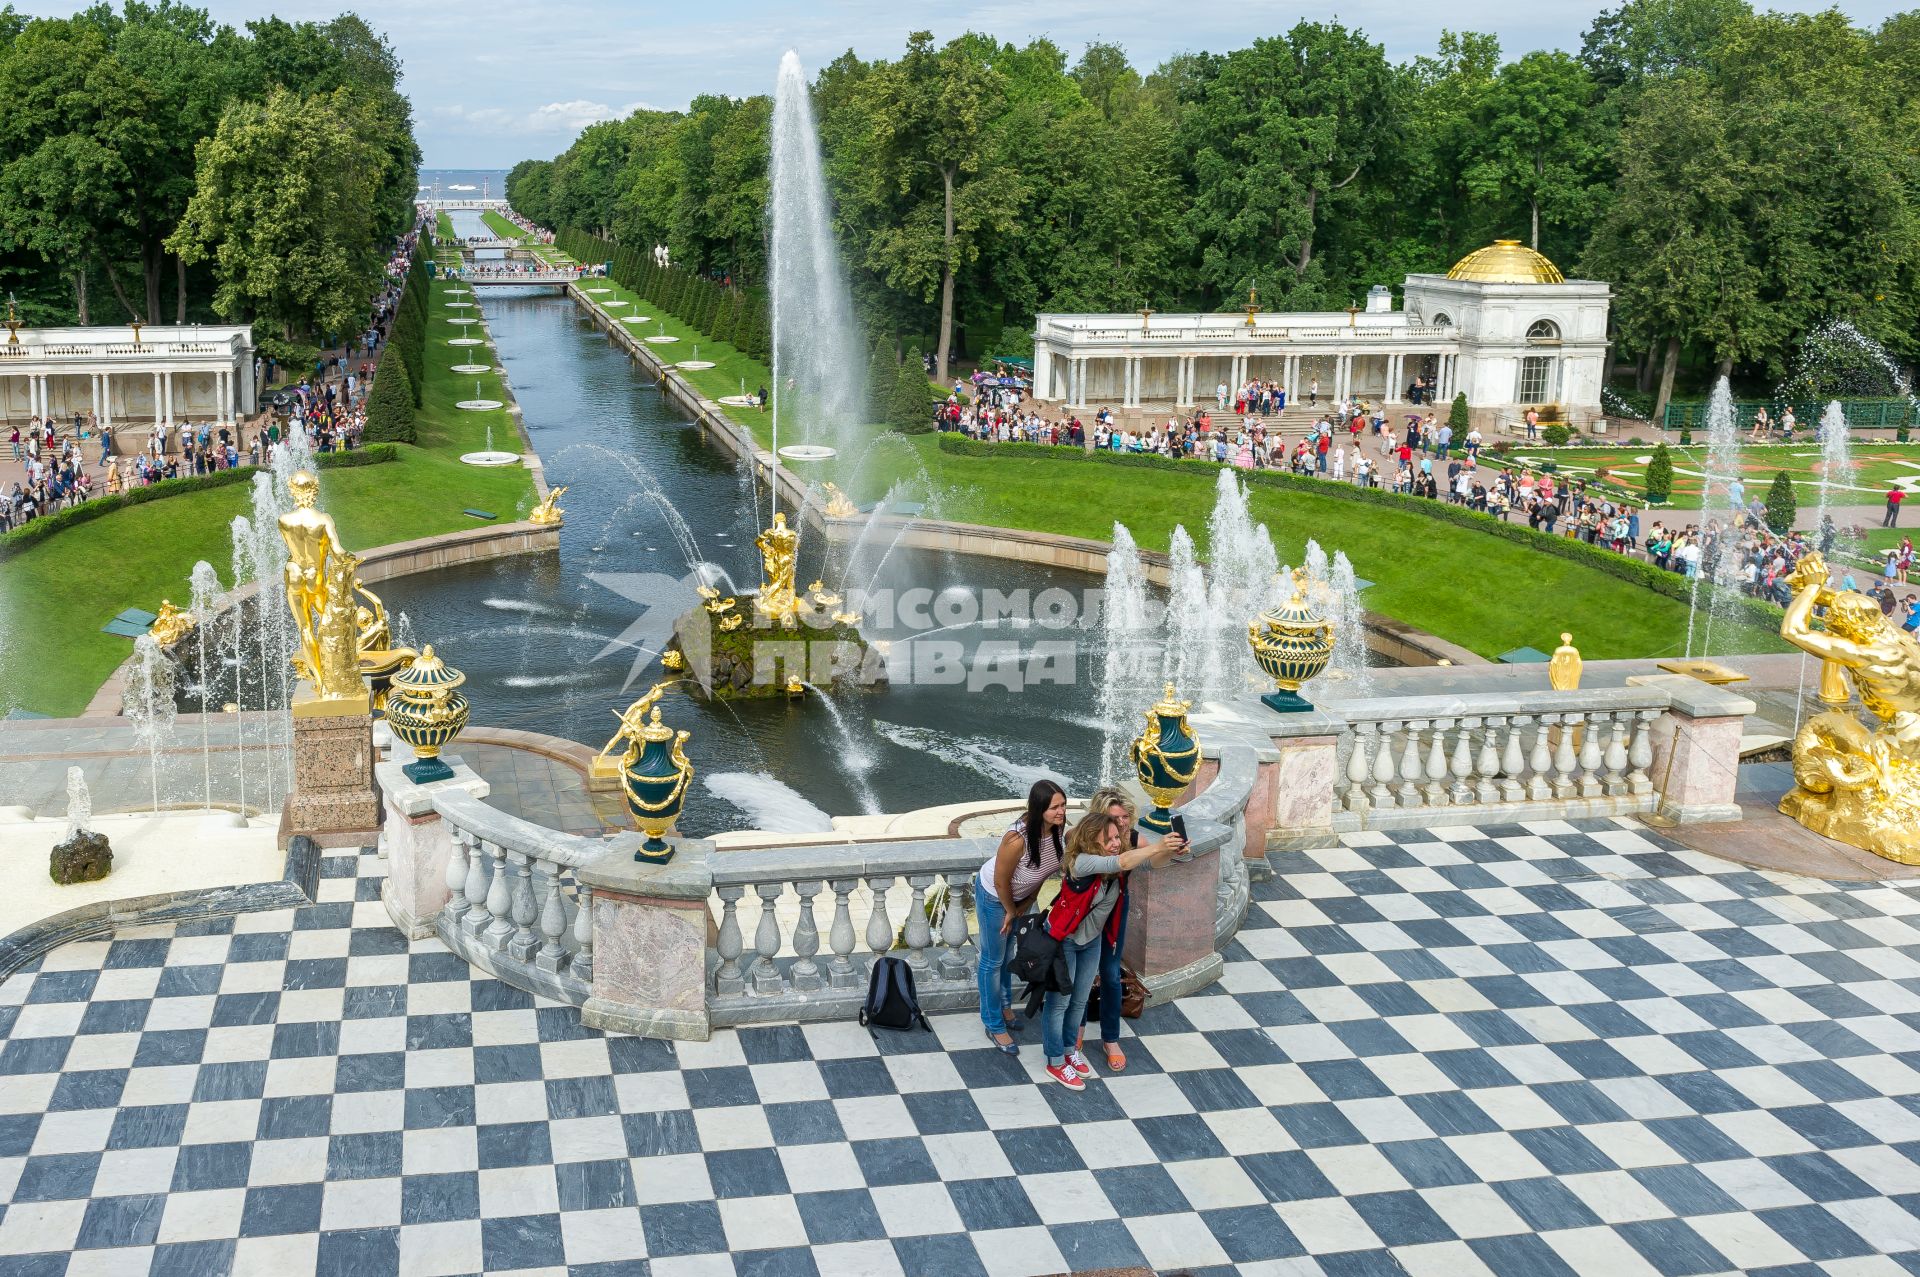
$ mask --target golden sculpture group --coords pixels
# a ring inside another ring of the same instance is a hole
[[[755,612],[764,618],[791,629],[795,624],[800,604],[795,592],[797,534],[787,526],[785,513],[776,511],[771,525],[755,540],[763,558],[764,582],[754,601]]]
[[[569,485],[562,485],[549,490],[545,496],[528,515],[528,521],[538,526],[557,526],[563,522],[565,512],[558,504],[558,500],[568,489]]]
[[[1875,601],[1861,593],[1831,589],[1821,555],[1808,554],[1788,579],[1795,594],[1782,619],[1781,637],[1823,661],[1822,699],[1834,704],[1836,680],[1846,680],[1878,724],[1869,728],[1849,709],[1837,707],[1809,718],[1795,737],[1793,763],[1796,787],[1780,801],[1779,809],[1813,831],[1901,863],[1920,864],[1920,642],[1888,622]],[[1814,611],[1825,608],[1824,629],[1814,628]]]
[[[357,577],[358,558],[344,547],[332,517],[317,508],[318,482],[313,472],[300,471],[289,481],[296,508],[279,518],[279,528],[289,554],[283,573],[288,605],[295,621],[299,649],[293,660],[297,672],[310,686],[296,695],[293,711],[297,717],[369,713],[374,706],[367,679],[383,680],[410,663],[416,655],[411,649],[391,647],[387,616],[382,602],[362,585]]]

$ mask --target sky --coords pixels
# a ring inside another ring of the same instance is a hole
[[[700,92],[741,96],[770,91],[779,56],[792,47],[811,70],[851,48],[865,58],[897,55],[909,31],[928,28],[941,40],[975,29],[1015,43],[1048,36],[1074,60],[1090,41],[1118,42],[1144,72],[1177,52],[1230,50],[1308,19],[1338,19],[1382,43],[1395,62],[1433,51],[1442,28],[1495,32],[1509,58],[1543,47],[1577,50],[1586,27],[1606,5],[1593,0],[1456,0],[1444,6],[1395,0],[1349,0],[1341,5],[1282,5],[1261,0],[1047,0],[1040,4],[992,0],[947,0],[939,5],[868,0],[713,0],[695,5],[609,0],[553,0],[533,6],[476,0],[388,0],[359,10],[385,31],[400,55],[426,167],[504,169],[525,158],[551,158],[592,122],[623,117],[638,106],[681,109]],[[268,11],[290,20],[324,20],[351,6],[353,0],[199,1],[217,20],[236,25]],[[1838,6],[1859,25],[1872,26],[1920,0],[1839,0]],[[80,4],[15,0],[18,11],[35,15],[69,15]],[[1778,0],[1760,7],[1810,11],[1829,7],[1824,1]]]

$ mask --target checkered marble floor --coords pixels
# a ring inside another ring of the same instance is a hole
[[[989,1050],[972,1015],[940,1017],[933,1033],[871,1035],[852,1024],[758,1028],[679,1045],[583,1032],[574,1014],[475,974],[434,941],[409,944],[385,924],[374,855],[328,855],[317,905],[71,944],[0,986],[0,1274],[378,1274],[1043,1273],[1125,1266],[1263,1274],[1775,1274],[1920,1274],[1920,892],[1762,875],[1688,853],[1617,821],[1351,835],[1342,849],[1277,857],[1217,986],[1130,1024],[1130,1068],[1077,1094],[1037,1082],[1037,1030],[1017,1060]]]

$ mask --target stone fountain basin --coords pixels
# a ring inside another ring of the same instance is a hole
[[[601,303],[602,307],[608,309],[619,308],[623,308],[631,304],[623,300],[615,300]]]
[[[586,292],[593,295],[602,295],[610,293],[613,290],[606,288],[587,288]]]
[[[460,455],[461,463],[481,467],[501,467],[519,464],[520,454],[483,450]]]
[[[448,344],[452,346],[463,347],[480,346],[486,344],[483,339],[461,337],[463,338],[450,339]]]
[[[621,322],[629,324],[639,324],[651,322],[651,316],[635,315],[619,317]]]
[[[709,369],[715,366],[713,361],[695,359],[682,361],[675,363],[675,367],[682,370],[693,371]]]
[[[484,411],[496,409],[503,407],[503,401],[486,398],[479,398],[459,401],[455,402],[457,408],[470,411]]]
[[[464,363],[451,366],[451,370],[457,373],[470,375],[487,373],[492,371],[492,365]]]
[[[663,344],[676,343],[681,340],[677,336],[660,334],[656,334],[643,338],[644,341],[651,344]]]
[[[464,326],[479,323],[479,319],[472,317],[456,316],[448,317],[447,322],[452,324]]]
[[[830,459],[838,455],[835,449],[819,445],[806,444],[787,445],[778,450],[782,458],[792,461],[821,461]]]
[[[463,301],[452,301],[445,304],[450,309],[464,309],[473,307],[474,303]]]
[[[724,405],[739,407],[749,407],[754,406],[754,401],[752,396],[741,394],[721,396],[718,402]]]

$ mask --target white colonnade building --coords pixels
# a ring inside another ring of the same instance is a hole
[[[1263,313],[1251,303],[1243,314],[1040,314],[1035,330],[1035,393],[1040,399],[1077,408],[1212,407],[1219,383],[1233,389],[1253,378],[1284,385],[1290,406],[1306,404],[1315,381],[1321,405],[1347,397],[1389,404],[1404,403],[1415,377],[1430,377],[1440,408],[1462,391],[1482,427],[1518,420],[1530,406],[1581,425],[1598,417],[1608,346],[1609,287],[1603,282],[1566,280],[1549,259],[1513,241],[1504,240],[1466,256],[1446,275],[1415,274],[1405,277],[1402,309],[1395,311],[1388,287],[1374,285],[1364,307],[1325,313]]]
[[[36,417],[70,421],[75,413],[90,414],[101,426],[195,422],[231,423],[256,411],[255,352],[250,326],[165,326],[21,328],[0,345],[0,422],[19,426]]]

